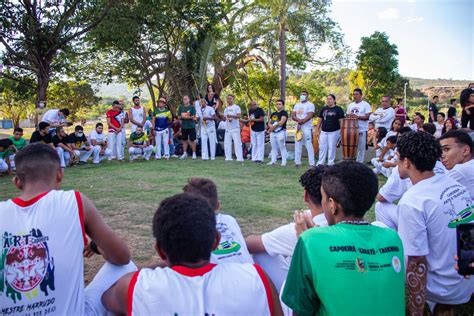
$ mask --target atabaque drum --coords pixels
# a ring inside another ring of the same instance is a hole
[[[312,143],[314,151],[314,154],[317,155],[319,151],[319,138],[317,134],[317,130],[316,126],[313,126],[312,133]]]
[[[357,156],[357,151],[359,134],[358,129],[358,119],[346,118],[342,120],[341,133],[341,141],[343,149],[343,160],[355,160]]]

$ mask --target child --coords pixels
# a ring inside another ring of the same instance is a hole
[[[381,162],[380,159],[374,158],[370,161],[374,167],[373,171],[376,174],[381,174],[388,178],[390,176],[392,168],[396,167],[396,158],[395,149],[397,140],[397,136],[391,136],[386,139],[386,146],[387,150]]]
[[[26,141],[23,137],[23,129],[18,127],[14,129],[14,135],[9,137],[9,138],[13,143],[12,151],[11,149],[10,152],[9,158],[11,170],[15,171],[15,166],[14,161],[15,153],[26,147]]]
[[[9,139],[3,139],[1,140],[0,141],[0,173],[9,173],[10,171],[9,162],[8,164],[9,158],[9,153],[10,151],[13,147],[13,142]]]
[[[215,251],[212,252],[211,257],[211,262],[216,263],[228,262],[247,263],[253,263],[253,260],[249,252],[240,228],[237,222],[232,216],[220,213],[220,204],[218,197],[217,187],[213,181],[205,178],[191,178],[183,189],[184,192],[197,194],[203,196],[208,202],[216,214],[216,227],[221,235],[221,242]]]

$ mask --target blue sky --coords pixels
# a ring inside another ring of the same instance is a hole
[[[474,79],[474,0],[398,0],[394,1],[382,0],[332,0],[332,11],[331,15],[338,24],[345,35],[345,40],[355,54],[359,47],[361,37],[370,35],[377,30],[387,32],[391,42],[398,46],[399,58],[399,71],[402,75],[407,76],[434,79],[440,78],[447,79],[461,79],[470,80]]]

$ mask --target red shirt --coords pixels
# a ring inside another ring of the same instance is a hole
[[[120,130],[121,126],[121,122],[120,122],[118,117],[121,113],[121,111],[118,111],[111,109],[106,112],[106,116],[109,120],[110,118],[110,124],[108,124],[108,131],[111,132],[115,133],[116,131],[113,127],[119,128]]]

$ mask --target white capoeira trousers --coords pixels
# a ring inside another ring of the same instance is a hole
[[[98,156],[99,155],[99,151],[98,151],[93,147],[89,150],[74,150],[75,154],[80,157],[80,161],[83,162],[87,162],[87,161],[90,157],[93,154]]]
[[[110,159],[111,155],[111,150],[108,148],[105,149],[103,155],[100,155],[101,147],[100,145],[96,145],[92,148],[94,148],[93,159],[93,163],[96,164],[101,163],[99,162],[107,158],[108,159]]]
[[[356,161],[362,163],[364,163],[365,154],[366,150],[367,136],[367,132],[359,132],[358,142],[357,153]]]
[[[280,152],[282,160],[282,166],[285,166],[287,162],[286,138],[287,135],[286,130],[282,130],[278,132],[273,132],[270,134],[271,152],[271,162],[276,164],[278,156],[278,152]]]
[[[336,145],[338,140],[340,136],[340,130],[332,132],[327,132],[321,131],[319,139],[319,154],[318,165],[324,165],[326,162],[326,158],[328,158],[328,165],[334,165],[335,160],[336,156]]]
[[[251,130],[251,139],[252,157],[252,161],[263,161],[264,159],[265,134],[265,131],[257,132]]]
[[[64,168],[69,165],[70,159],[70,153],[62,148],[60,147],[56,147],[56,150],[60,159],[60,164],[61,168]]]
[[[236,129],[229,130],[227,128],[225,132],[224,142],[225,160],[227,161],[231,161],[232,159],[232,141],[234,144],[234,148],[235,154],[237,158],[237,161],[243,161],[242,140],[241,142],[240,128]]]
[[[314,166],[315,162],[314,151],[312,143],[312,128],[310,127],[308,128],[302,128],[301,130],[303,134],[302,140],[300,141],[296,141],[295,139],[295,162],[296,166],[301,164],[301,160],[303,144],[306,147],[308,155],[309,164],[310,166]]]
[[[209,150],[210,148],[210,153],[211,159],[215,159],[216,150],[217,138],[216,130],[214,126],[210,127],[205,127],[201,126],[201,156],[203,160],[205,160],[209,159]],[[208,146],[208,141],[209,143],[209,149]]]
[[[156,159],[160,159],[162,158],[162,154],[161,149],[163,145],[164,153],[164,157],[169,159],[170,155],[169,136],[169,131],[167,127],[166,129],[159,131],[155,131],[155,136],[156,148],[155,157]]]
[[[398,226],[398,208],[396,204],[385,202],[381,202],[377,201],[375,205],[375,210],[376,220],[381,222],[385,224],[389,227],[393,229],[397,230]]]
[[[111,153],[110,159],[114,159],[123,160],[124,158],[124,148],[122,144],[123,139],[122,138],[122,134],[121,132],[117,133],[109,131],[108,136],[108,149],[110,149]]]
[[[129,150],[130,160],[134,160],[135,158],[139,156],[143,156],[144,159],[149,160],[153,151],[153,146],[150,145],[144,148],[129,147],[128,152]]]

